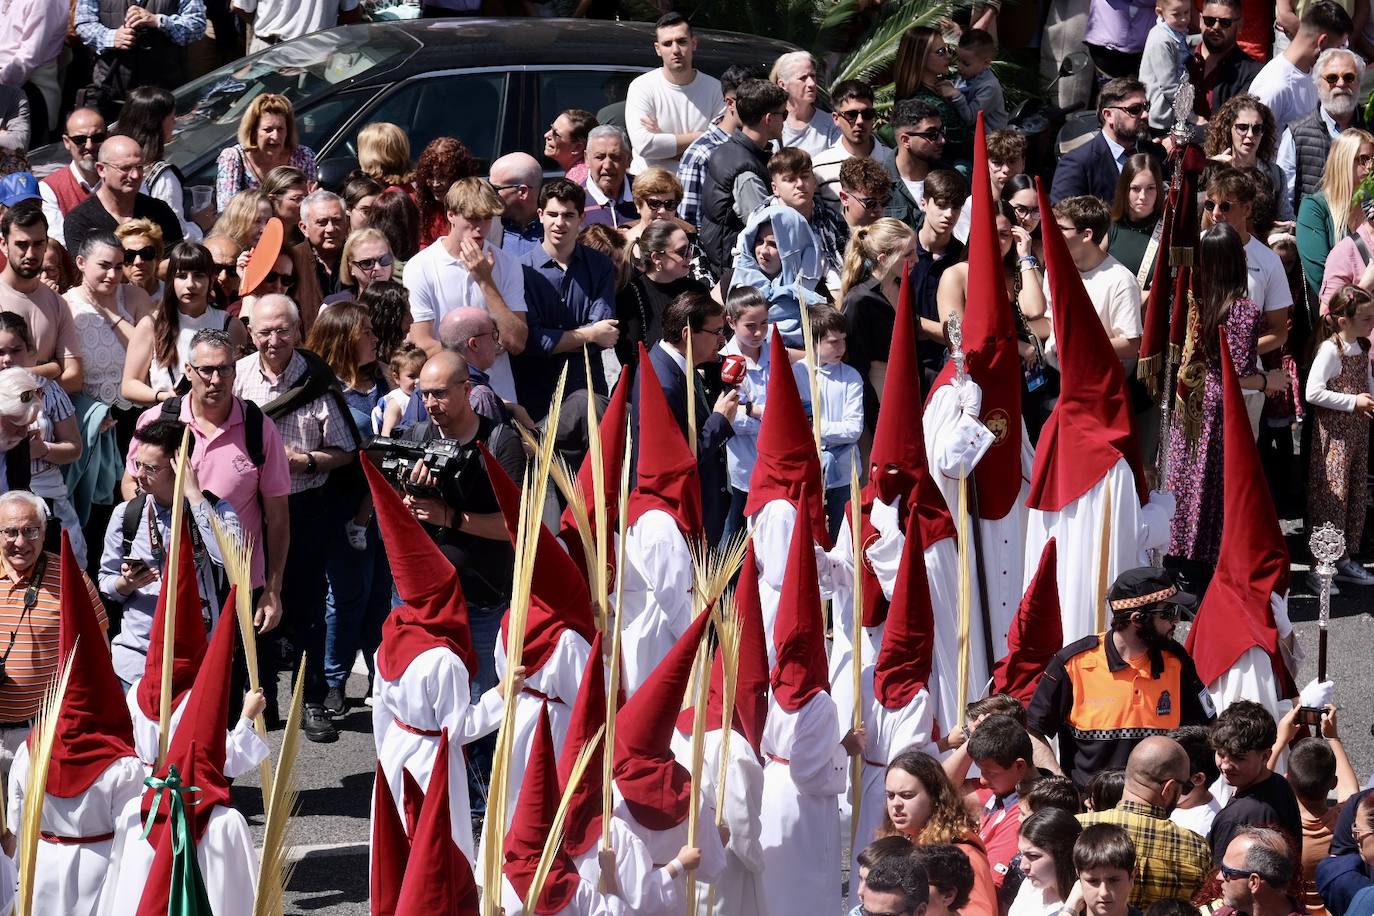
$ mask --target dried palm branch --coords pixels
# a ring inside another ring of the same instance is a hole
[[[72,670],[73,662],[77,655],[75,647],[46,691],[35,727],[35,739],[30,745],[30,756],[20,831],[18,838],[19,864],[18,896],[15,903],[15,913],[19,916],[31,916],[36,875],[36,863],[46,791],[47,777],[61,711]]]
[[[294,865],[289,861],[290,819],[297,806],[298,790],[294,769],[299,752],[305,676],[305,659],[303,655],[297,676],[267,808],[258,884],[253,911],[254,916],[281,916],[284,912],[284,896]]]

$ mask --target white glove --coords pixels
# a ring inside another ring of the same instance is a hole
[[[1171,492],[1162,490],[1154,490],[1150,492],[1147,505],[1157,508],[1171,519],[1176,509],[1176,498]]]
[[[875,498],[870,511],[870,523],[874,529],[882,535],[886,535],[899,529],[900,523],[895,499],[891,505]]]
[[[965,379],[956,385],[956,392],[959,406],[962,412],[975,418],[979,416],[981,409],[982,392],[981,387],[970,379]]]
[[[1286,639],[1294,631],[1289,615],[1287,598],[1271,592],[1271,606],[1279,639]]]
[[[1331,704],[1334,698],[1334,681],[1319,681],[1314,678],[1300,691],[1299,705],[1319,709]]]

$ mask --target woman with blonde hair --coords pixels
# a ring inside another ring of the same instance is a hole
[[[847,248],[841,272],[839,300],[850,323],[847,361],[858,370],[864,381],[866,425],[871,428],[876,421],[887,365],[888,352],[895,323],[895,312],[904,264],[915,256],[916,234],[911,228],[897,219],[884,216],[869,226],[856,228]]]
[[[687,233],[690,249],[688,257],[693,277],[710,287],[718,279],[711,273],[695,227],[676,214],[684,193],[681,183],[673,173],[658,167],[647,168],[634,178],[631,188],[633,202],[640,218],[621,229],[627,245],[632,248],[646,227],[655,220],[669,221]]]
[[[384,187],[408,187],[412,181],[414,173],[408,136],[399,126],[386,122],[377,122],[366,125],[359,133],[357,143],[359,168]]]
[[[373,282],[392,279],[395,258],[385,234],[376,228],[365,228],[352,232],[346,239],[341,254],[342,275],[339,282],[346,289],[338,295],[343,298],[354,298],[361,293]]]
[[[243,250],[251,250],[257,243],[267,222],[274,214],[274,208],[268,195],[262,189],[254,188],[238,192],[231,198],[208,235],[223,235],[235,240]]]
[[[261,189],[268,197],[273,209],[273,214],[281,220],[285,228],[287,244],[296,244],[304,239],[299,227],[300,219],[300,205],[309,192],[309,183],[302,172],[292,166],[280,166],[271,170],[266,177]]]
[[[1374,135],[1361,129],[1352,127],[1341,132],[1332,142],[1318,190],[1304,197],[1299,208],[1296,235],[1300,261],[1309,287],[1314,295],[1319,291],[1327,258],[1337,243],[1355,231],[1364,216],[1354,204],[1355,191],[1369,174],[1374,163]]]
[[[318,179],[318,166],[314,152],[307,147],[300,145],[294,109],[289,99],[279,94],[266,93],[252,100],[242,115],[237,134],[238,143],[223,150],[217,160],[216,207],[222,211],[233,196],[242,190],[259,187],[272,169],[287,164],[301,171],[312,186]]]
[[[138,288],[154,301],[160,299],[162,285],[159,275],[159,266],[164,256],[164,241],[161,227],[150,219],[134,219],[119,225],[114,232],[122,246],[124,281]]]

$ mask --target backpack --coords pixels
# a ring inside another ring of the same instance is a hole
[[[141,491],[126,503],[121,523],[122,533],[122,548],[121,557],[130,556],[133,540],[144,517],[149,494]],[[213,575],[218,603],[222,604],[227,598],[230,586],[227,573],[222,566],[211,561],[210,565]],[[199,564],[201,555],[207,552],[198,528],[193,522],[190,526],[194,553]]]
[[[260,469],[265,462],[264,437],[263,431],[264,417],[262,409],[251,401],[241,399],[245,414],[245,440],[247,452],[254,466]],[[179,421],[182,403],[182,395],[177,395],[162,402],[159,419],[164,420]]]

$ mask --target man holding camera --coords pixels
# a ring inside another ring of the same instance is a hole
[[[405,503],[456,568],[467,604],[473,646],[479,661],[479,670],[471,682],[473,702],[498,682],[493,655],[501,621],[511,597],[514,550],[477,445],[483,442],[514,481],[524,479],[525,455],[518,432],[507,423],[496,422],[473,411],[468,395],[471,380],[465,359],[445,349],[430,357],[421,370],[417,388],[429,418],[411,427],[404,436],[407,441],[426,444],[438,439],[452,440],[455,452],[440,465],[438,472],[424,461],[416,461],[401,481]],[[485,773],[489,764],[491,738],[469,746],[471,772]],[[470,792],[475,812],[486,792],[475,786],[479,791]]]

